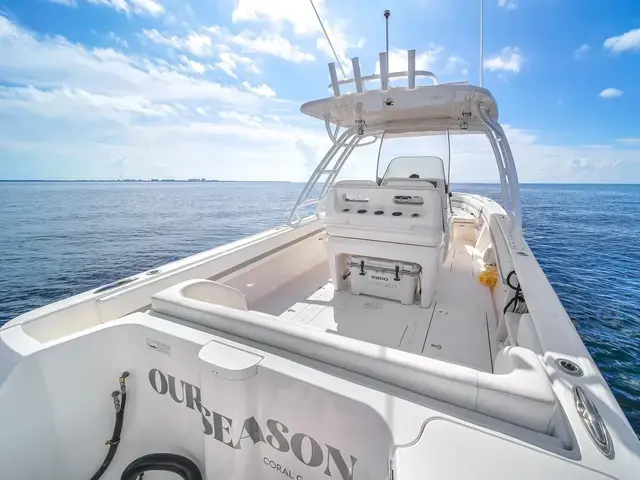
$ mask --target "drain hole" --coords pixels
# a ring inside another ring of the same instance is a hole
[[[397,212],[393,212],[392,215],[395,216],[402,216],[402,212],[395,211]]]
[[[583,371],[579,365],[572,361],[564,358],[556,359],[556,364],[561,370],[570,375],[575,376],[583,376]]]
[[[341,210],[343,211],[341,212],[347,213],[345,212],[350,212],[350,208],[345,208]]]
[[[416,213],[412,213],[414,214],[411,214],[411,217],[415,218],[420,217],[420,214]]]
[[[367,210],[365,209],[361,209],[357,211],[357,213],[362,214],[367,213]]]
[[[380,215],[384,214],[384,211],[380,210],[378,210],[373,213],[376,215]]]

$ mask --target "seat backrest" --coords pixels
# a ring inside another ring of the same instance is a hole
[[[376,181],[370,180],[341,180],[334,183],[335,186],[350,187],[358,187],[362,186],[367,187],[377,187],[378,185]]]
[[[444,227],[441,199],[438,191],[428,182],[422,182],[418,188],[369,185],[339,184],[333,185],[327,194],[325,223],[328,234],[346,237],[420,245],[441,246]]]
[[[390,179],[384,179],[381,184],[382,187],[393,188],[425,189],[432,189],[437,187],[437,180],[417,179],[400,179],[392,178]]]

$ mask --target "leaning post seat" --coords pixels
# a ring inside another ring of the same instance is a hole
[[[431,305],[435,291],[435,280],[439,266],[442,260],[445,229],[444,225],[441,193],[429,182],[404,179],[378,186],[375,182],[355,181],[339,182],[328,190],[326,202],[326,213],[324,220],[327,236],[326,244],[331,277],[336,290],[344,289],[346,285],[341,279],[344,270],[345,256],[361,256],[415,264],[421,267],[420,277],[421,292],[420,305],[425,308]]]

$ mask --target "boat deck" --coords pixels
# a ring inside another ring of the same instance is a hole
[[[430,308],[422,308],[418,305],[403,305],[398,302],[365,295],[354,295],[349,291],[335,291],[328,277],[326,266],[322,265],[285,286],[266,300],[250,307],[253,309],[277,315],[284,321],[293,322],[373,343],[470,367],[481,371],[493,372],[493,364],[495,316],[489,289],[479,283],[477,276],[482,265],[470,244],[456,238],[450,249],[448,255],[439,272],[434,300]],[[287,303],[297,293],[300,300]],[[305,291],[312,292],[306,296],[300,294]]]

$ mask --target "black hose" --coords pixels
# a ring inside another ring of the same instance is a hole
[[[123,423],[127,396],[125,386],[125,379],[129,376],[128,372],[124,372],[120,378],[121,391],[122,395],[121,401],[118,409],[117,396],[118,391],[114,392],[114,403],[116,406],[116,419],[112,438],[105,443],[110,447],[102,464],[98,470],[91,478],[91,480],[96,480],[100,479],[109,466],[113,459],[119,446]]]
[[[508,275],[506,281],[507,285],[512,289],[516,291],[514,295],[505,306],[503,310],[504,315],[513,303],[513,312],[515,312],[517,308],[519,302],[524,302],[524,298],[521,287],[519,281],[517,286],[511,285],[511,277],[515,275],[515,271],[513,269]]]
[[[129,464],[123,472],[121,476],[121,480],[136,480],[147,471],[162,471],[171,472],[178,475],[185,480],[203,480],[203,477],[197,465],[191,460],[185,457],[176,454],[166,453],[154,453],[140,457]]]

